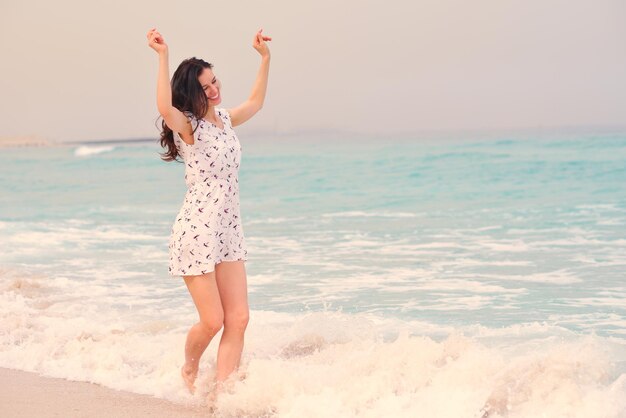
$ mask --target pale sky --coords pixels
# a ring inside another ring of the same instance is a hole
[[[332,1],[328,0],[276,1],[32,1],[2,0],[0,11],[1,76],[0,81],[0,136],[33,135],[54,140],[92,140],[157,137],[156,82],[159,56],[147,46],[146,31],[156,26],[170,47],[170,77],[182,59],[195,56],[213,63],[216,75],[223,81],[221,108],[235,106],[248,97],[261,59],[250,43],[259,28],[274,39],[269,44],[272,56],[266,105],[253,119],[236,129],[240,136],[268,132],[335,130],[385,134],[429,130],[490,129],[573,126],[626,126],[626,3],[622,0],[474,0]]]

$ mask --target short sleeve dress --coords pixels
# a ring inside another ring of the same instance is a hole
[[[194,130],[194,144],[188,145],[175,131],[174,141],[185,164],[185,181],[187,189],[182,206],[173,224],[169,241],[169,272],[170,276],[199,275],[214,271],[215,265],[222,261],[247,260],[247,248],[242,226],[240,211],[238,174],[241,158],[242,147],[233,129],[229,113],[224,109],[216,108],[216,113],[223,123],[223,129],[204,119],[198,119],[189,113],[185,112]]]

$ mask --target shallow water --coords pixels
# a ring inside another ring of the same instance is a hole
[[[626,413],[626,189],[626,134],[474,137],[436,139],[315,136],[241,139],[243,149],[240,179],[242,221],[250,254],[247,266],[251,315],[242,362],[248,377],[220,401],[220,411],[227,414],[303,416],[303,410],[315,416],[475,416],[490,396],[502,416],[619,416]],[[0,365],[78,380],[84,380],[182,402],[201,402],[201,392],[195,397],[186,394],[178,375],[186,331],[197,317],[182,279],[167,276],[167,237],[185,192],[182,164],[161,162],[156,144],[131,143],[3,150],[0,181]],[[208,382],[213,371],[218,335],[201,361],[200,381]]]

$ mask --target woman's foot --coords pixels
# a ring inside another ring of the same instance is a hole
[[[225,385],[223,381],[214,381],[207,395],[206,400],[208,408],[212,411],[215,411],[216,407],[217,398],[225,389]]]
[[[195,388],[194,383],[197,376],[198,370],[187,367],[184,364],[181,370],[181,375],[185,383],[191,394],[194,394],[195,390]]]

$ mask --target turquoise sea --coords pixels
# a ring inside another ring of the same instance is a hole
[[[250,258],[246,263],[251,313],[242,362],[249,376],[219,404],[224,416],[387,416],[476,417],[489,398],[494,406],[490,416],[527,417],[626,417],[626,132],[552,132],[537,133],[385,135],[372,137],[349,134],[310,134],[240,137],[243,153],[240,170],[241,216]],[[5,148],[0,159],[0,365],[157,396],[183,403],[201,402],[187,393],[178,375],[187,328],[197,320],[195,308],[182,279],[167,276],[167,238],[186,191],[183,164],[160,161],[157,141],[122,141],[35,148]],[[210,380],[220,332],[201,361],[200,382]]]

